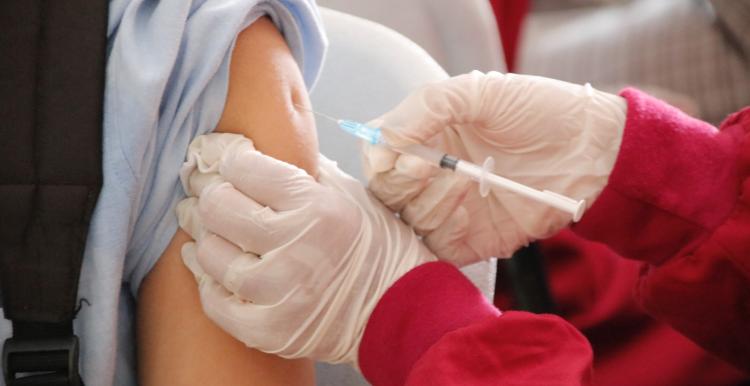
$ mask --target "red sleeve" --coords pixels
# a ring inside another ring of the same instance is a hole
[[[750,108],[730,116],[718,129],[638,91],[629,89],[621,93],[628,101],[628,115],[620,152],[607,187],[574,230],[584,237],[607,244],[621,255],[646,262],[636,289],[636,296],[646,310],[710,351],[741,369],[750,372],[750,139]]]
[[[359,349],[359,364],[364,376],[375,386],[406,385],[410,386],[467,385],[519,385],[524,384],[587,385],[591,383],[591,368],[592,354],[589,344],[577,330],[559,317],[551,315],[538,315],[522,312],[508,312],[503,314],[490,304],[476,288],[459,270],[447,263],[435,262],[417,267],[398,280],[380,300],[369,320]]]

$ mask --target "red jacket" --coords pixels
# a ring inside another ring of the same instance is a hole
[[[664,322],[656,320],[645,312],[632,295],[639,279],[639,272],[645,263],[623,258],[602,244],[586,240],[568,229],[555,236],[538,243],[541,253],[544,257],[548,282],[556,311],[584,335],[591,345],[594,355],[594,384],[610,386],[736,386],[750,378],[722,360],[707,352]],[[514,303],[503,286],[505,276],[501,270],[498,274],[500,278],[495,292],[494,305],[502,310],[510,310]]]
[[[741,370],[750,372],[750,139],[750,108],[732,115],[721,126],[720,131],[636,90],[625,90],[622,95],[628,100],[628,115],[620,152],[607,187],[573,231],[586,238],[604,243],[620,255],[646,263],[636,283],[635,297],[646,311]],[[415,268],[400,279],[387,291],[370,317],[361,345],[359,361],[363,374],[375,385],[575,385],[592,383],[592,351],[587,341],[571,324],[556,316],[511,311],[500,314],[457,269],[446,263],[430,263]],[[610,334],[619,334],[614,327]]]

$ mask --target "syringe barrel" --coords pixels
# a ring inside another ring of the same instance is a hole
[[[551,206],[571,214],[574,221],[578,221],[583,214],[584,204],[583,200],[577,201],[567,197],[548,191],[540,191],[514,181],[504,178],[493,173],[488,173],[477,165],[467,162],[459,161],[455,170],[458,173],[467,176],[481,184],[483,178],[486,179],[485,183],[506,189]]]
[[[413,144],[401,147],[386,145],[398,153],[414,155],[437,167],[447,167],[457,173],[468,177],[480,184],[480,192],[483,197],[488,193],[490,186],[500,187],[548,205],[571,214],[575,223],[580,219],[585,209],[585,200],[577,200],[549,191],[541,191],[494,174],[491,169],[495,162],[489,163],[485,162],[485,168],[450,156],[441,151],[418,144]],[[442,163],[443,157],[447,157],[450,162]],[[493,161],[489,157],[487,161]]]

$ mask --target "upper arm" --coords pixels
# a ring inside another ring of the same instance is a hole
[[[316,175],[318,147],[312,114],[306,113],[300,114],[294,105],[298,104],[308,106],[307,92],[301,75],[282,37],[271,22],[266,19],[262,19],[238,36],[236,48],[233,53],[228,96],[224,110],[216,131],[242,134],[252,139],[256,148],[263,153],[296,165],[306,170],[312,175]]]
[[[203,313],[195,280],[181,260],[180,251],[182,244],[191,240],[183,231],[178,231],[167,249],[142,283],[138,297],[138,360],[140,385],[274,385],[314,384],[312,364],[306,360],[287,360],[247,348],[210,321]],[[294,164],[314,175],[317,168],[317,142],[313,120],[308,114],[297,114],[294,103],[308,105],[305,87],[297,66],[280,34],[269,20],[264,17],[239,34],[231,60],[229,89],[225,107],[216,130],[242,134],[252,139],[257,150]]]

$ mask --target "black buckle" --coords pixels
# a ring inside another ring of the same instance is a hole
[[[73,335],[68,337],[30,340],[26,339],[12,338],[5,340],[2,357],[5,381],[6,386],[28,386],[39,385],[82,386],[78,370],[79,344],[77,336]]]

